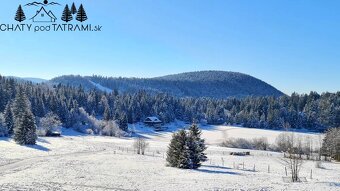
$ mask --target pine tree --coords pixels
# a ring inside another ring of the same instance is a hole
[[[201,166],[201,162],[205,162],[207,159],[206,155],[204,152],[206,149],[205,143],[204,139],[201,139],[201,131],[196,124],[194,124],[190,126],[189,131],[188,143],[187,143],[190,153],[191,168],[196,169],[200,167]]]
[[[36,130],[36,126],[34,117],[31,111],[30,110],[26,110],[22,116],[18,121],[15,126],[14,131],[14,138],[15,142],[21,145],[33,145],[35,144],[37,139]]]
[[[16,120],[21,118],[24,113],[26,110],[31,108],[30,102],[29,101],[23,88],[19,88],[12,106],[12,110],[14,118],[14,123],[16,123]]]
[[[72,14],[76,14],[77,13],[77,9],[75,5],[75,3],[73,3],[71,7],[71,12]]]
[[[189,150],[187,142],[188,142],[188,136],[186,131],[184,130],[180,130],[179,135],[179,140],[181,147],[181,151],[179,156],[178,163],[179,164],[178,168],[188,169],[192,167],[192,163],[190,159],[190,150]]]
[[[11,104],[9,103],[8,103],[5,110],[4,115],[5,120],[5,124],[8,130],[8,132],[10,135],[13,134],[14,122],[14,118],[13,113],[11,108]]]
[[[178,132],[173,134],[167,153],[167,159],[166,157],[167,165],[173,167],[188,169],[191,166],[189,156],[189,151],[187,145],[187,134],[185,130],[181,130]]]
[[[68,6],[69,5],[66,5],[63,12],[61,20],[66,21],[64,22],[69,22],[73,20],[72,14]]]
[[[76,19],[77,21],[82,22],[86,21],[88,19],[85,11],[82,4],[81,4],[78,10],[77,16]]]
[[[4,137],[8,136],[8,129],[6,125],[4,116],[1,112],[0,115],[0,137],[6,136]]]
[[[104,112],[104,117],[103,115],[104,119],[104,120],[108,121],[112,118],[111,115],[111,111],[109,107],[110,106],[106,106]]]
[[[15,20],[19,22],[21,22],[27,19],[26,18],[26,17],[22,8],[20,4],[16,13]]]
[[[119,121],[119,125],[120,129],[126,132],[128,131],[128,121],[126,113],[125,112],[120,116]]]

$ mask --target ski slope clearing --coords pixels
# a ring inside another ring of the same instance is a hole
[[[66,130],[63,137],[57,138],[39,138],[37,146],[19,146],[10,139],[0,138],[0,190],[89,190],[159,190],[163,191],[182,190],[194,191],[201,190],[269,190],[340,190],[340,164],[334,163],[323,163],[323,168],[316,168],[313,161],[305,162],[301,171],[301,176],[306,178],[308,182],[290,184],[283,181],[285,175],[284,168],[280,162],[282,154],[273,152],[259,151],[250,151],[252,156],[231,156],[228,152],[241,150],[237,149],[218,147],[219,140],[223,140],[226,130],[229,137],[241,137],[266,136],[273,137],[279,134],[279,131],[272,131],[234,127],[214,126],[204,127],[203,134],[209,144],[207,152],[209,159],[199,170],[184,170],[172,168],[165,166],[165,155],[172,131],[183,124],[171,124],[166,132],[155,132],[139,123],[129,127],[134,129],[137,135],[146,137],[150,147],[144,156],[134,154],[132,147],[134,138],[118,138],[94,136],[89,136],[75,132],[71,130]],[[316,139],[320,137],[316,134],[298,133],[304,136],[311,136]],[[276,139],[269,138],[270,142]],[[313,173],[310,178],[311,169]]]
[[[97,83],[93,82],[94,81],[89,80],[90,83],[100,90],[104,92],[111,93],[112,91],[112,90]]]

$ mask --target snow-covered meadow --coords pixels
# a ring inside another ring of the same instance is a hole
[[[172,168],[165,166],[165,153],[173,131],[185,124],[178,122],[168,126],[168,130],[164,132],[156,132],[140,124],[130,125],[130,129],[137,135],[145,137],[150,145],[145,156],[135,155],[132,147],[134,138],[117,138],[85,135],[69,130],[64,131],[64,136],[59,138],[39,138],[37,146],[19,146],[10,139],[0,138],[0,190],[162,190],[284,190],[340,190],[340,164],[334,163],[323,163],[323,168],[316,168],[314,161],[308,161],[304,163],[300,175],[307,178],[307,182],[299,183],[286,183],[282,180],[285,175],[284,167],[281,163],[282,154],[268,151],[251,151],[251,156],[231,156],[228,152],[241,150],[217,146],[227,137],[244,138],[267,137],[270,144],[274,143],[276,137],[282,132],[271,130],[264,130],[224,126],[209,126],[203,127],[203,135],[208,145],[207,153],[210,160],[197,170],[184,170]],[[321,138],[318,134],[301,132],[296,134],[303,136],[310,136],[316,142]]]

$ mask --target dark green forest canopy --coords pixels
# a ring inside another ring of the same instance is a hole
[[[74,87],[66,85],[60,85],[35,84],[28,82],[18,82],[12,79],[6,78],[0,76],[0,112],[3,113],[7,104],[11,104],[20,86],[24,89],[31,104],[32,110],[35,117],[44,117],[48,112],[52,112],[58,115],[65,127],[72,127],[73,123],[71,112],[72,109],[83,107],[90,115],[99,116],[108,116],[114,120],[126,120],[130,123],[142,121],[148,116],[157,116],[165,123],[174,121],[176,119],[188,122],[199,122],[204,119],[210,124],[220,124],[225,123],[242,125],[247,127],[258,128],[280,129],[285,128],[306,129],[314,131],[323,131],[328,128],[340,126],[340,92],[319,94],[315,92],[308,94],[293,94],[289,96],[284,95],[279,97],[268,96],[260,97],[246,97],[241,99],[231,98],[226,99],[206,98],[175,97],[164,93],[151,93],[146,90],[142,90],[132,93],[119,93],[116,90],[111,93],[107,93],[93,89],[91,90],[86,90],[82,87]]]

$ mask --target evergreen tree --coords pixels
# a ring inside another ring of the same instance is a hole
[[[171,167],[177,167],[179,166],[178,161],[180,154],[180,149],[183,145],[180,144],[179,140],[180,140],[179,136],[179,132],[177,132],[172,135],[172,138],[168,148],[166,162],[167,160],[167,165]]]
[[[77,16],[76,19],[77,21],[82,22],[86,21],[88,19],[85,11],[82,4],[81,4],[78,10]]]
[[[69,22],[73,20],[72,14],[68,6],[69,5],[66,5],[63,12],[61,20],[66,21],[64,22]]]
[[[190,153],[191,168],[196,169],[200,167],[201,166],[201,162],[205,162],[207,159],[206,154],[203,152],[206,150],[205,141],[204,139],[201,139],[201,131],[197,125],[196,124],[192,124],[189,129],[188,146]]]
[[[5,119],[2,113],[0,113],[0,137],[3,137],[8,136],[8,129],[5,122]]]
[[[37,137],[36,132],[36,128],[35,119],[31,111],[27,109],[22,116],[18,121],[15,126],[14,131],[14,138],[15,142],[21,145],[33,145],[36,143]]]
[[[14,101],[13,103],[12,110],[15,121],[14,122],[15,124],[17,120],[20,119],[27,109],[31,110],[30,109],[30,103],[23,88],[19,88],[19,91],[18,91]]]
[[[167,152],[167,158],[166,160],[168,165],[172,167],[182,168],[187,169],[191,167],[190,160],[190,155],[187,144],[187,134],[185,130],[180,130],[179,132],[175,133],[174,133]]]
[[[21,22],[25,20],[26,20],[26,18],[23,10],[20,4],[16,13],[15,20],[19,22]]]
[[[120,129],[126,132],[128,131],[128,121],[126,113],[125,112],[120,116],[119,121],[119,125]]]
[[[4,115],[5,120],[5,124],[8,130],[8,132],[10,135],[13,134],[14,122],[14,118],[10,103],[8,103],[5,110]]]
[[[73,3],[71,7],[71,12],[72,14],[76,14],[77,13],[77,9],[74,2]]]
[[[104,114],[103,118],[104,116],[104,120],[108,121],[112,118],[111,115],[111,111],[109,107],[107,107],[109,106],[105,107]]]

